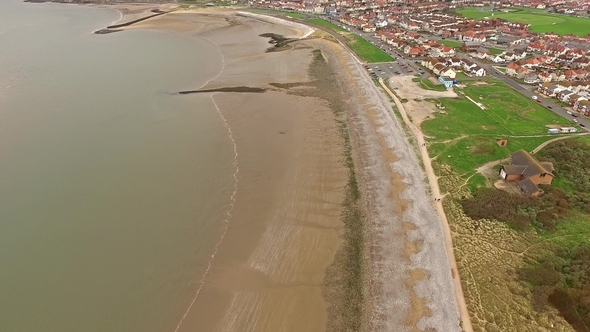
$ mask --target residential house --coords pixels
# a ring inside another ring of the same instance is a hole
[[[551,82],[552,78],[552,77],[551,73],[547,72],[548,71],[544,71],[540,73],[539,72],[538,77],[539,81],[544,82]]]
[[[452,79],[455,79],[456,75],[456,73],[453,69],[449,67],[445,67],[444,69],[440,70],[439,74],[440,76],[449,77]]]
[[[526,84],[534,84],[538,82],[539,82],[539,80],[538,76],[535,72],[531,72],[524,75],[523,79]]]
[[[468,59],[462,59],[462,66],[464,71],[466,72],[470,72],[473,68],[477,67],[477,64],[476,64],[472,61]]]
[[[517,74],[517,72],[520,67],[517,63],[513,62],[506,67],[506,71],[505,72],[507,76],[516,76]]]
[[[481,45],[481,43],[477,42],[463,42],[462,47],[461,45],[461,50],[465,52],[475,52]]]
[[[510,165],[501,165],[499,172],[500,177],[506,181],[516,181],[518,188],[525,194],[531,197],[536,197],[542,192],[537,186],[540,184],[550,185],[554,177],[553,173],[554,169],[552,163],[548,162],[540,162],[530,154],[523,150],[519,150],[519,151],[512,153],[510,159]]]
[[[476,67],[471,68],[469,72],[470,75],[473,76],[482,77],[487,75],[487,71],[483,68],[478,66],[474,66]]]
[[[483,47],[479,47],[476,51],[476,55],[475,56],[481,59],[486,59],[489,55],[490,57],[491,53],[488,49]]]
[[[574,110],[575,110],[580,113],[585,115],[586,116],[590,115],[590,101],[588,100],[578,100],[576,104],[574,104]]]

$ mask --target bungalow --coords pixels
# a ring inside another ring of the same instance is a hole
[[[462,59],[461,62],[462,62],[462,66],[465,72],[468,72],[472,70],[470,69],[477,67],[477,64],[476,64],[470,60],[466,59]]]
[[[449,78],[455,79],[456,77],[456,73],[452,68],[448,67],[447,67],[440,71],[439,75],[446,77],[451,77]]]
[[[475,76],[482,77],[487,75],[487,71],[483,68],[478,66],[475,67],[470,69],[469,75]]]
[[[569,96],[574,94],[574,92],[568,89],[561,91],[557,94],[557,97],[560,101],[565,102],[568,100],[569,100]]]
[[[519,188],[523,193],[531,197],[536,197],[542,192],[536,185],[543,184],[551,184],[554,177],[553,172],[554,171],[553,164],[549,162],[539,162],[530,154],[523,149],[511,154],[510,160],[510,165],[501,165],[499,172],[500,177],[506,181],[516,181]]]
[[[524,67],[520,67],[516,72],[516,77],[521,79],[525,79],[524,78],[528,73],[532,72],[532,70],[528,68],[523,66]]]
[[[490,51],[486,48],[482,47],[479,47],[476,51],[476,57],[481,58],[479,59],[484,59],[491,55]]]
[[[444,57],[451,57],[455,56],[456,53],[454,48],[452,47],[447,46],[443,46],[439,49],[441,49],[441,56]]]
[[[551,82],[552,78],[552,74],[546,71],[545,71],[538,74],[538,79],[542,82]]]
[[[539,82],[539,80],[538,76],[535,72],[526,73],[523,79],[526,84],[535,84],[535,83]]]
[[[510,63],[506,68],[506,75],[511,76],[515,76],[517,75],[517,71],[520,67],[517,63],[513,62],[514,63]]]
[[[500,55],[492,55],[488,57],[488,61],[489,60],[495,63],[501,63],[505,62],[505,58],[504,58]]]
[[[375,32],[376,30],[376,26],[372,24],[368,24],[364,26],[362,27],[364,28],[362,28],[364,32]]]
[[[454,67],[460,67],[461,65],[461,59],[457,57],[453,57],[451,58],[447,58],[446,61],[447,66]]]

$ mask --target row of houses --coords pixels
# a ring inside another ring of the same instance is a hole
[[[449,77],[453,79],[456,77],[457,72],[461,71],[467,75],[472,76],[477,76],[479,77],[487,75],[487,71],[469,59],[454,57],[452,58],[424,58],[421,62],[422,66],[429,69],[436,75]]]
[[[578,112],[587,116],[590,115],[590,92],[590,81],[579,81],[575,82],[564,82],[556,84],[546,83],[542,84],[538,87],[537,91],[549,97],[553,97],[571,106],[573,110]]]

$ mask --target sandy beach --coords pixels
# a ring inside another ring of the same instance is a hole
[[[301,37],[310,34],[310,30],[271,19],[240,15],[231,10],[209,9],[177,11],[135,24],[124,29],[162,29],[204,39],[217,46],[223,59],[223,69],[204,86],[186,87],[190,90],[246,87],[266,89],[263,93],[233,92],[209,92],[235,148],[235,190],[223,233],[205,275],[194,277],[193,292],[186,297],[186,308],[170,326],[172,331],[460,331],[457,307],[453,292],[452,276],[445,250],[440,220],[428,194],[418,159],[400,124],[391,111],[391,101],[378,89],[353,56],[337,43],[316,39],[294,42],[280,52],[265,52],[272,45],[260,34],[273,33],[288,37]]]

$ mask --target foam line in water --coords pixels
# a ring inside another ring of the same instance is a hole
[[[192,307],[196,301],[203,286],[206,278],[211,268],[212,263],[227,232],[232,214],[235,204],[235,198],[238,186],[238,174],[239,170],[238,163],[238,158],[237,145],[228,122],[215,101],[214,97],[215,93],[212,93],[210,97],[218,113],[224,124],[224,126],[228,133],[229,138],[233,145],[234,156],[233,163],[235,170],[233,175],[234,183],[234,189],[230,197],[230,207],[226,213],[226,217],[224,221],[224,228],[221,236],[215,246],[212,254],[208,262],[207,267],[201,277],[197,291],[186,311],[179,322],[174,332],[178,332],[183,322],[188,315]],[[218,74],[213,78],[207,81],[200,89],[219,77],[225,68],[225,63],[223,55],[218,45],[217,45],[207,38],[203,38],[216,46],[221,56],[222,62],[222,68]]]

